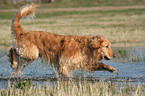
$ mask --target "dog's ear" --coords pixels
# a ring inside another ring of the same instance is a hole
[[[90,44],[93,49],[99,49],[101,46],[99,43],[95,42],[91,42]]]
[[[102,46],[97,42],[95,42],[97,41],[93,39],[91,40],[89,45],[91,49],[98,49]]]
[[[101,38],[99,38],[96,36],[97,37],[93,36],[90,41],[90,47],[92,47],[94,49],[99,49],[100,48],[102,43],[103,43],[103,39],[102,41]]]

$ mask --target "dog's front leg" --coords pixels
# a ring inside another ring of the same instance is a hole
[[[87,66],[87,69],[92,72],[93,71],[101,71],[99,70],[112,72],[116,71],[116,69],[103,63],[97,63],[97,64],[89,66]]]
[[[68,68],[66,66],[62,66],[60,70],[60,74],[64,77],[68,77]]]

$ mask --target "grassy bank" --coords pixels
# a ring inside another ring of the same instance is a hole
[[[57,83],[53,85],[47,84],[45,84],[41,86],[34,85],[32,81],[24,81],[20,82],[15,82],[14,84],[10,84],[10,81],[7,88],[5,89],[1,89],[0,92],[0,96],[144,96],[145,86],[145,85],[137,84],[139,85],[129,84],[125,85],[125,84],[118,85],[110,82],[102,82],[104,81],[96,82],[83,82],[63,81],[57,81]]]
[[[122,9],[114,7],[111,9],[106,10],[98,9],[94,9],[97,7],[94,7],[93,10],[85,8],[81,8],[77,11],[76,8],[71,8],[65,9],[67,8],[59,9],[55,8],[51,9],[44,9],[42,8],[38,9],[36,16],[37,16],[35,20],[29,20],[29,21],[25,19],[21,20],[22,27],[26,30],[31,31],[31,30],[52,32],[53,33],[65,35],[102,35],[106,37],[112,43],[144,43],[145,41],[145,22],[145,13],[144,9],[132,9],[134,8],[128,9]],[[0,44],[3,45],[9,45],[11,42],[12,38],[10,29],[11,23],[11,19],[9,18],[12,18],[15,12],[10,12],[10,10],[6,11],[7,10],[3,11],[0,11],[0,16],[1,20],[0,25],[1,30],[0,35]]]

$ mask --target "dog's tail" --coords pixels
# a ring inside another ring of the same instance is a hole
[[[24,31],[21,26],[20,23],[20,19],[25,16],[30,16],[30,15],[34,16],[35,12],[35,8],[37,7],[33,4],[29,5],[27,5],[19,9],[19,10],[14,16],[12,19],[12,24],[11,28],[12,34],[14,34],[16,36]]]

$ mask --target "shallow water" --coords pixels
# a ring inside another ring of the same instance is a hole
[[[127,82],[137,83],[139,82],[144,83],[145,81],[145,64],[144,60],[140,60],[137,62],[124,62],[124,60],[122,59],[123,61],[121,62],[116,62],[115,60],[107,61],[101,61],[104,63],[113,67],[117,69],[118,71],[114,73],[110,73],[106,71],[97,71],[92,74],[88,72],[78,71],[74,72],[70,72],[70,74],[69,74],[72,79],[78,80],[78,76],[79,78],[80,79],[84,79],[85,76],[85,80],[90,81],[99,81],[100,79],[108,82],[109,81],[118,83],[119,82]],[[12,76],[12,73],[16,70],[12,70],[10,66],[10,64],[6,55],[6,51],[7,52],[9,48],[5,48],[4,46],[3,50],[1,46],[0,55],[0,88],[6,88],[9,79],[10,81],[19,80],[28,80],[32,79],[35,83],[39,84],[43,84],[43,83],[48,81],[53,82],[55,82],[57,79],[55,75],[55,73],[52,67],[51,66],[43,65],[41,61],[39,60],[35,61],[27,67],[25,69],[19,77]],[[144,46],[140,48],[144,50],[142,50],[134,49],[132,54],[137,54],[134,52],[139,51],[138,54],[143,55],[144,55],[145,51],[145,46]],[[71,78],[65,78],[65,80],[69,80]],[[128,47],[127,53],[130,49]]]

